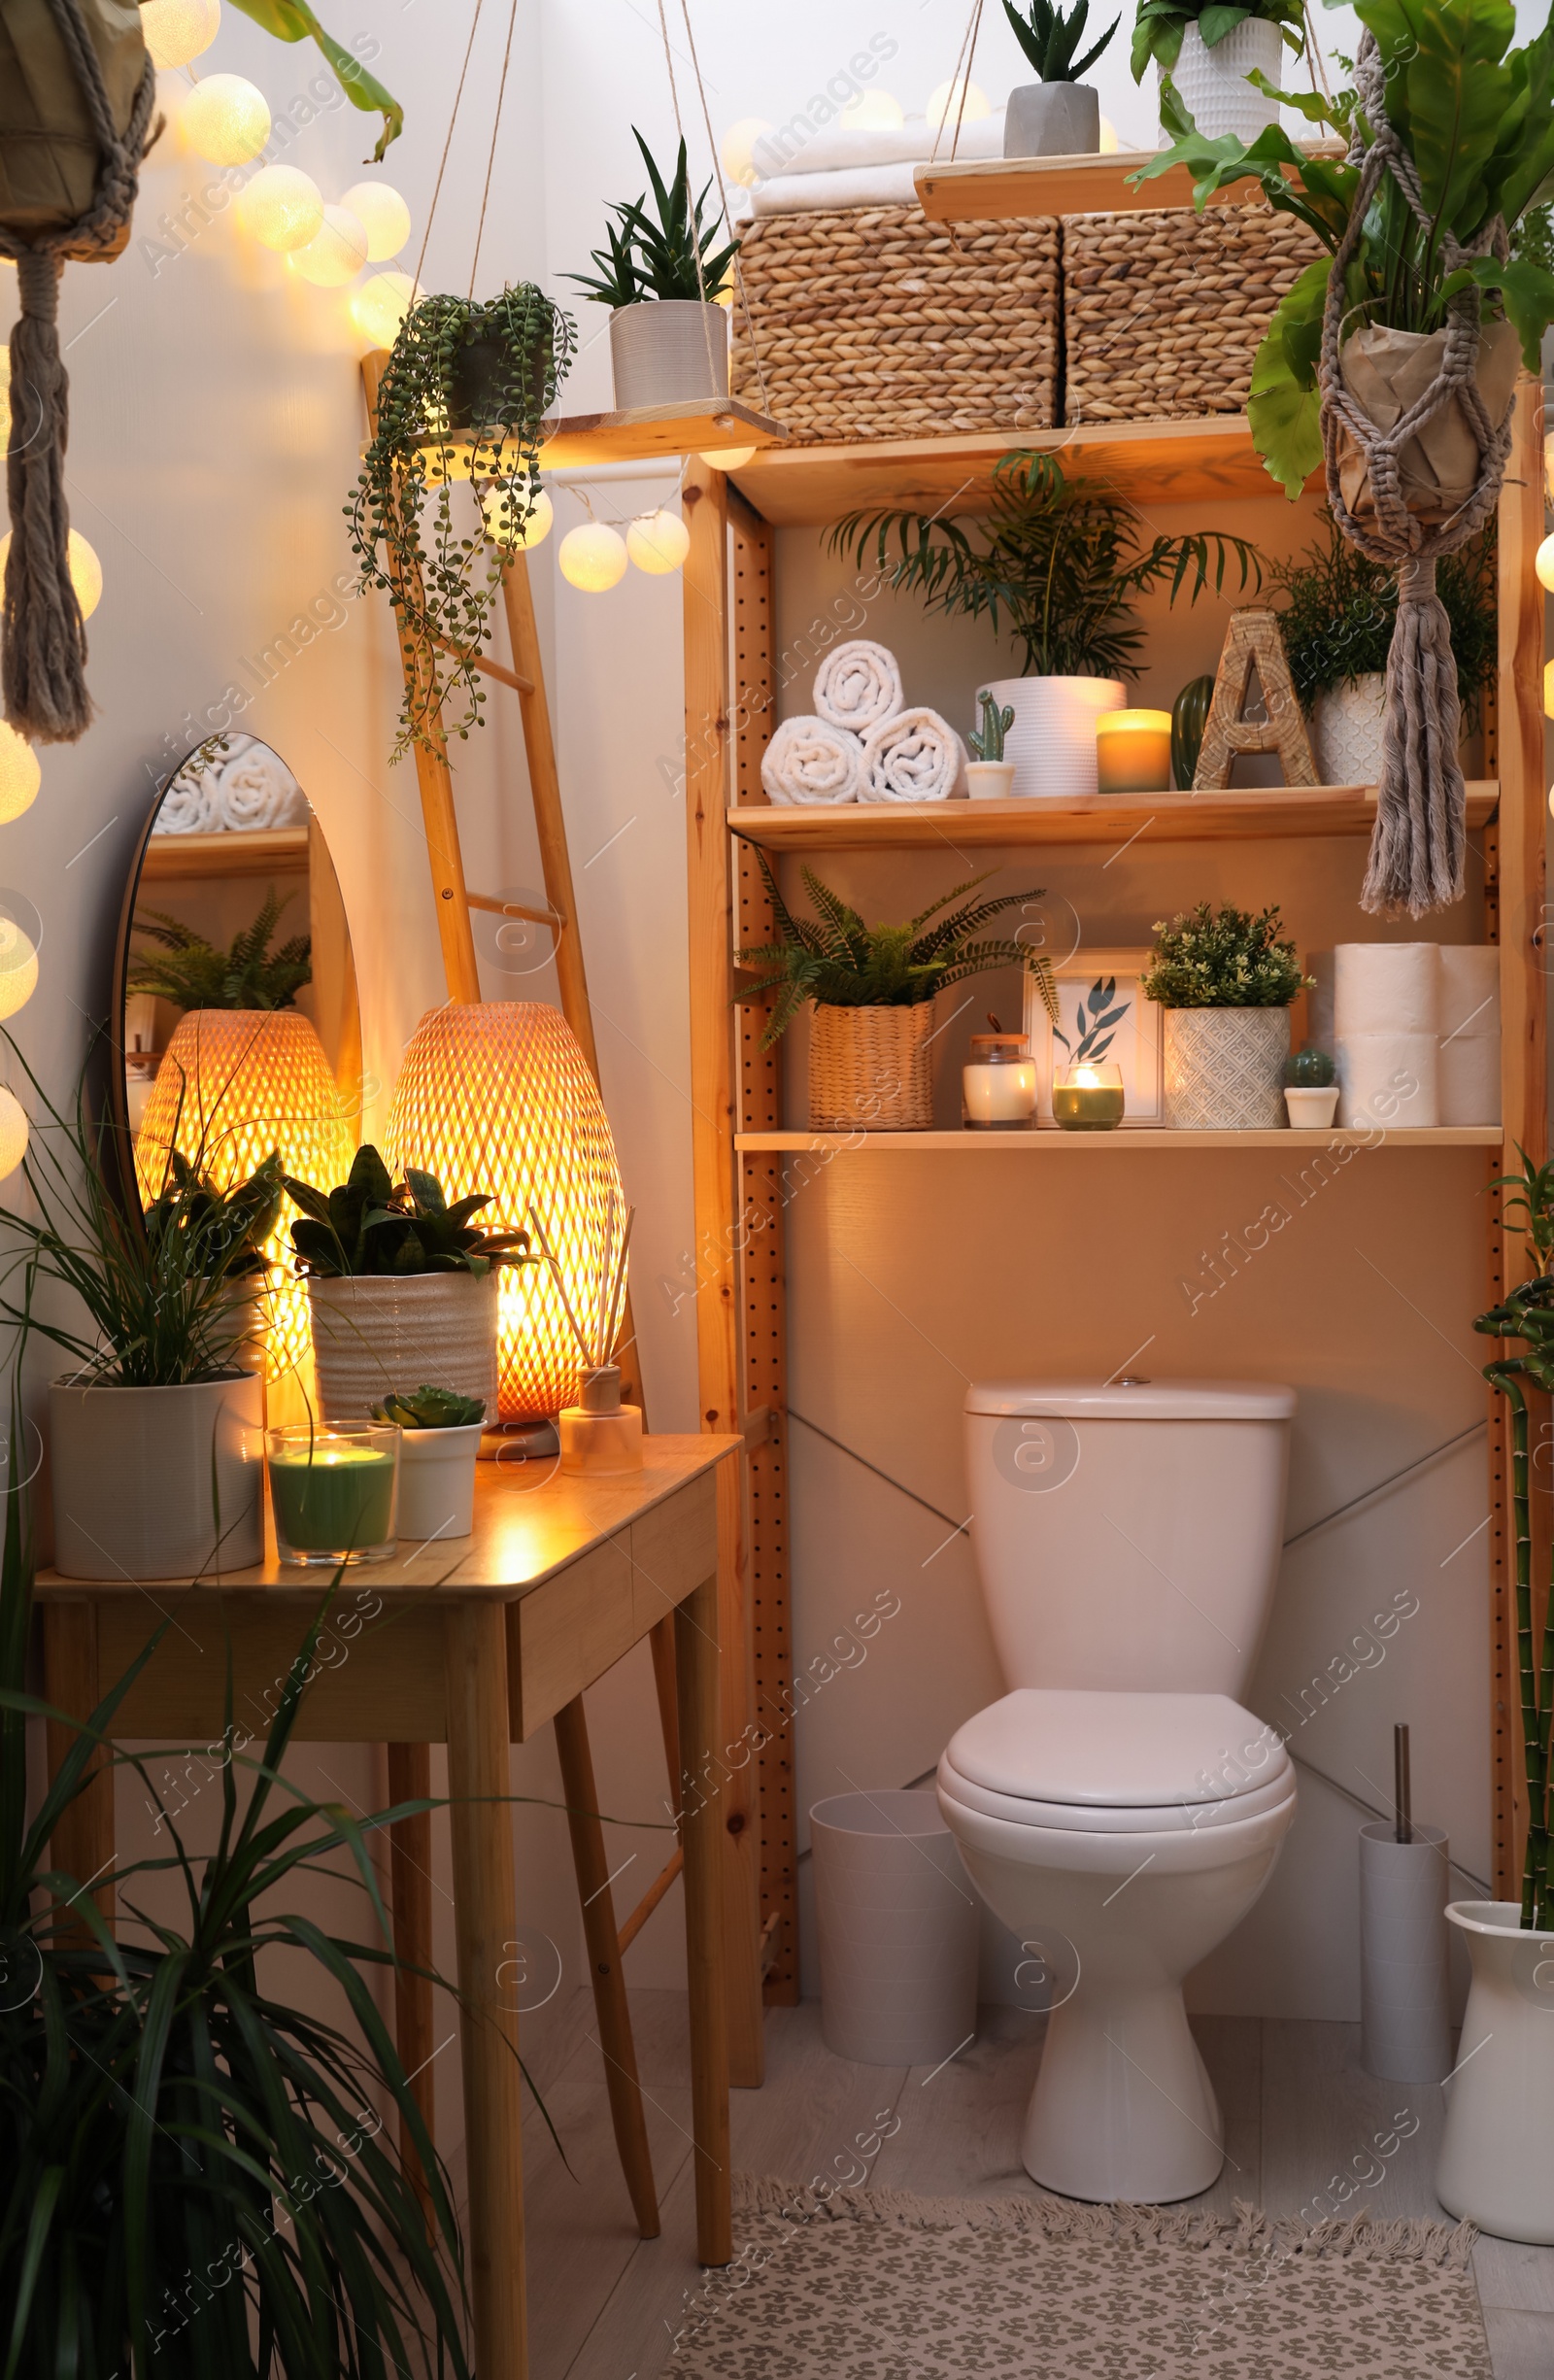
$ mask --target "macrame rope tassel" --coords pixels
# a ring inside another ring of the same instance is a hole
[[[7,469],[12,534],[5,574],[3,686],[7,718],[17,732],[34,742],[71,741],[83,734],[93,713],[85,682],[87,650],[84,624],[68,569],[69,520],[64,492],[64,457],[68,433],[68,383],[57,341],[57,308],[61,261],[50,251],[23,250],[17,257],[21,310],[10,340],[12,416]]]
[[[1399,604],[1388,663],[1383,746],[1376,820],[1362,899],[1368,911],[1406,910],[1416,917],[1459,900],[1465,890],[1466,793],[1459,757],[1461,707],[1447,615],[1437,594],[1436,560],[1412,557],[1398,565]]]

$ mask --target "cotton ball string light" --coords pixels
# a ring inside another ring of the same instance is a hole
[[[893,95],[881,90],[859,93],[843,107],[840,120],[850,129],[895,129],[903,125],[905,119],[901,105]]]
[[[19,1104],[9,1089],[0,1086],[0,1179],[8,1176],[19,1167],[27,1153],[28,1132],[26,1116]]]
[[[400,253],[410,238],[412,223],[408,206],[398,190],[385,182],[368,180],[355,184],[343,194],[340,204],[356,218],[367,234],[367,261],[375,263],[388,261]]]
[[[738,119],[724,135],[720,154],[726,172],[731,180],[746,187],[754,187],[761,178],[761,169],[756,160],[755,152],[760,141],[774,130],[773,125],[760,118],[751,117]]]
[[[1534,566],[1537,577],[1545,590],[1554,592],[1554,533],[1543,539],[1536,553]]]
[[[358,219],[342,205],[324,205],[321,227],[308,244],[292,251],[288,259],[291,270],[319,288],[341,288],[354,279],[367,259],[368,234]]]
[[[625,539],[627,557],[638,568],[651,575],[666,575],[680,568],[689,550],[690,535],[681,517],[676,512],[661,509],[637,517],[628,525]]]
[[[925,112],[929,124],[938,130],[957,121],[968,122],[988,116],[992,113],[989,98],[975,84],[964,85],[963,77],[936,86],[930,95]],[[963,86],[964,92],[963,107],[962,103]]]
[[[147,50],[157,70],[172,70],[186,66],[211,47],[220,26],[220,0],[141,0],[140,20]]]
[[[260,154],[270,138],[271,113],[262,92],[245,78],[225,73],[211,75],[195,85],[182,104],[180,125],[194,152],[211,163],[228,167],[246,163]]]
[[[698,459],[712,467],[727,472],[740,469],[752,459],[758,451],[755,446],[745,446],[703,451]]]
[[[535,495],[532,511],[527,511],[527,482],[519,482],[483,489],[479,498],[487,531],[494,543],[510,550],[530,550],[543,542],[554,525],[554,505],[550,494],[542,489]]]
[[[33,747],[6,722],[0,719],[0,824],[9,823],[24,813],[35,799],[41,783],[41,766]]]
[[[88,541],[72,527],[69,531],[67,557],[69,575],[84,620],[89,619],[100,601],[103,586],[103,575],[99,559]],[[12,540],[9,530],[0,541],[0,587],[2,587]]]
[[[560,571],[570,584],[584,592],[607,592],[618,584],[628,567],[627,546],[617,530],[603,524],[591,522],[567,532],[557,552]]]
[[[37,986],[39,969],[37,949],[31,938],[16,921],[0,913],[0,1021],[13,1017],[27,1003]]]
[[[246,230],[262,245],[280,254],[297,250],[315,238],[323,222],[325,212],[321,193],[313,179],[298,168],[279,163],[259,170],[245,187],[238,200],[239,220]]]
[[[373,348],[391,348],[402,324],[419,293],[413,277],[396,270],[375,275],[352,295],[350,310],[355,329]]]

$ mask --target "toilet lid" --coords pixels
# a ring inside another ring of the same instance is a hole
[[[1290,1757],[1278,1733],[1225,1695],[1024,1688],[1006,1696],[960,1727],[947,1747],[944,1760],[960,1779],[1002,1799],[1100,1810],[1148,1811],[1267,1799],[1291,1789]]]

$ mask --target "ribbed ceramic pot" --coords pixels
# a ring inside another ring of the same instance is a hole
[[[658,405],[728,398],[728,316],[721,306],[685,300],[653,300],[616,309],[610,315],[610,335],[616,409],[622,411]]]
[[[1449,1904],[1445,1914],[1470,1950],[1472,1978],[1452,2075],[1445,2082],[1446,2115],[1436,2177],[1436,2193],[1445,2208],[1497,2237],[1546,2246],[1554,2242],[1554,1934],[1520,1930],[1520,1907],[1504,1901]]]
[[[1197,22],[1184,23],[1178,62],[1169,74],[1199,133],[1211,138],[1229,134],[1249,143],[1264,129],[1279,122],[1279,108],[1245,79],[1254,69],[1278,87],[1281,81],[1283,47],[1277,24],[1248,17],[1211,48],[1205,46]]]
[[[1220,1131],[1265,1130],[1285,1127],[1287,1120],[1283,1092],[1283,1071],[1290,1045],[1288,1007],[1166,1009],[1165,1015],[1164,1057],[1166,1122],[1174,1130]]]
[[[319,1396],[326,1421],[365,1418],[384,1398],[430,1385],[485,1400],[489,1415],[497,1411],[498,1273],[494,1269],[481,1277],[461,1273],[309,1278],[308,1291]]]
[[[991,682],[988,690],[997,704],[1013,709],[1014,719],[1004,737],[1004,758],[1015,765],[1013,797],[1066,801],[1098,795],[1096,721],[1101,714],[1124,707],[1128,695],[1122,682],[1103,678],[1049,675]]]
[[[1378,782],[1381,763],[1386,680],[1384,672],[1371,672],[1318,695],[1313,706],[1312,721],[1316,762],[1322,783],[1334,786],[1353,785],[1372,786]]]
[[[264,1470],[263,1380],[256,1374],[233,1373],[218,1379],[156,1387],[88,1386],[62,1379],[50,1384],[51,1457],[55,1569],[81,1580],[188,1581],[257,1564],[263,1555],[262,1492]]]
[[[890,1130],[918,1131],[932,1129],[931,1041],[934,1003],[929,1001],[907,1006],[837,1006],[818,1003],[812,1010],[809,1060],[809,1126],[814,1131]]]

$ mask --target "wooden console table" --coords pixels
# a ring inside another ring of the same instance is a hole
[[[672,1610],[683,1776],[709,1774],[719,1755],[719,1494],[737,1493],[738,1437],[650,1436],[642,1473],[607,1479],[562,1477],[546,1465],[481,1465],[472,1537],[412,1549],[346,1573],[335,1600],[341,1613],[376,1604],[337,1666],[321,1668],[305,1695],[294,1734],[303,1741],[447,1743],[468,2175],[468,2261],[480,2380],[523,2380],[526,2371],[518,2021],[498,1983],[517,1932],[508,1748],[558,1716]],[[176,1619],[119,1709],[115,1725],[123,1737],[203,1747],[222,1735],[229,1648],[236,1719],[261,1740],[280,1690],[331,1575],[280,1567],[271,1545],[265,1564],[194,1585],[38,1578],[48,1700],[73,1717],[86,1717],[169,1613]],[[722,1816],[716,1795],[687,1795],[681,1832],[687,1918],[698,2256],[707,2265],[731,2258],[727,2043],[720,1878]],[[57,1863],[86,1881],[103,1877],[114,1859],[113,1774],[105,1768],[76,1801],[53,1846]],[[69,1733],[51,1727],[51,1767],[62,1758]]]

